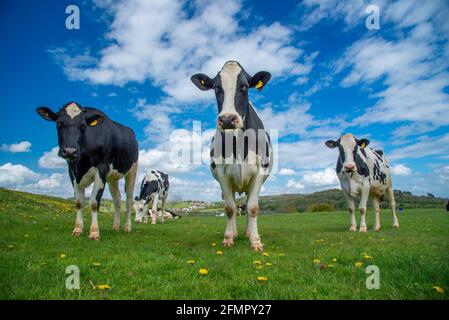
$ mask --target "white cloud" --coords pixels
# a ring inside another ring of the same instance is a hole
[[[391,167],[391,173],[394,175],[403,176],[407,176],[411,175],[412,171],[410,168],[402,164],[398,164]]]
[[[9,188],[10,187],[15,187],[22,184],[27,181],[34,181],[40,178],[39,174],[20,164],[7,163],[0,166],[0,186]]]
[[[55,147],[50,150],[51,151],[44,152],[44,154],[40,157],[38,161],[39,167],[49,169],[55,169],[66,168],[67,166],[67,162],[62,158],[58,156],[59,147]]]
[[[289,179],[287,182],[286,187],[288,188],[292,188],[300,190],[304,189],[305,187],[302,183],[298,182],[293,179]]]
[[[434,137],[424,136],[418,137],[416,141],[411,144],[401,147],[394,149],[390,154],[389,158],[394,159],[417,158],[421,158],[429,156],[445,156],[449,155],[449,133]]]
[[[30,142],[26,141],[22,141],[22,142],[11,144],[2,144],[1,149],[3,151],[13,153],[21,153],[28,152],[32,151],[30,149],[32,145]]]
[[[279,175],[284,176],[290,176],[295,174],[296,172],[293,170],[288,168],[284,168],[279,171]]]
[[[314,172],[310,172],[303,175],[302,180],[302,181],[305,185],[323,187],[338,187],[339,185],[339,180],[336,174],[336,173],[335,169],[331,168],[326,168],[326,169]]]

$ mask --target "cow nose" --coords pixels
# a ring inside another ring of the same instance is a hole
[[[351,172],[354,171],[355,167],[355,164],[351,163],[347,163],[349,164],[345,164],[344,167],[347,172]]]
[[[238,120],[236,115],[223,115],[218,117],[218,126],[222,129],[226,130],[227,129],[235,129]]]
[[[77,149],[75,148],[70,147],[66,147],[61,151],[63,151],[62,153],[63,157],[69,158],[73,158],[76,154],[77,153]]]

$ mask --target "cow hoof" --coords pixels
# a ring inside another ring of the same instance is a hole
[[[226,247],[232,246],[234,243],[233,239],[226,239],[226,237],[223,241],[223,245]]]
[[[119,225],[113,225],[113,230],[118,231],[119,231],[120,227]]]
[[[394,223],[396,224],[393,224],[394,229],[395,228],[399,228],[399,224],[398,223]]]
[[[349,230],[350,232],[354,232],[357,231],[357,227],[355,226],[351,226]]]
[[[124,231],[127,233],[131,233],[131,226],[129,225],[125,225]]]
[[[377,227],[375,227],[374,230],[377,231],[381,231],[381,227],[379,226]]]
[[[100,240],[100,236],[98,232],[94,232],[89,235],[89,240]]]
[[[360,232],[366,233],[367,232],[367,228],[365,225],[364,227],[360,227],[359,229],[359,233]]]
[[[75,236],[76,237],[81,235],[82,233],[82,231],[80,230],[75,229],[74,231],[73,229],[72,236]]]
[[[259,241],[251,243],[251,247],[254,251],[261,252],[263,251],[263,246],[261,242]]]

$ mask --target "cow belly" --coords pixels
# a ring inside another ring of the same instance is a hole
[[[234,192],[248,192],[251,181],[254,176],[258,173],[258,169],[257,165],[249,165],[245,164],[241,165],[235,164],[231,164],[227,165],[217,165],[213,171],[213,175],[218,182],[229,180],[232,186]]]
[[[375,182],[370,186],[370,194],[378,197],[382,197],[384,194],[386,190],[386,185]]]
[[[111,168],[106,179],[108,183],[109,182],[112,180],[117,180],[123,178],[124,175],[111,167]]]

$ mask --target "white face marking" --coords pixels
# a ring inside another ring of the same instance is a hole
[[[81,109],[74,103],[71,103],[70,105],[65,108],[66,112],[70,117],[72,119],[79,115],[81,113]]]
[[[135,221],[138,222],[142,222],[142,220],[145,216],[145,201],[143,200],[137,200],[139,201],[134,201],[134,205],[133,206],[136,213]]]
[[[344,134],[340,139],[340,144],[342,147],[344,151],[345,155],[345,161],[343,165],[348,164],[354,164],[355,161],[353,155],[353,151],[356,145],[355,137],[351,134]]]
[[[238,123],[237,127],[243,127],[243,122],[240,115],[236,112],[235,106],[236,84],[237,84],[238,76],[242,70],[238,63],[234,62],[227,62],[223,67],[220,73],[220,77],[224,93],[224,97],[222,110],[219,116],[224,115],[236,115],[238,118]]]

